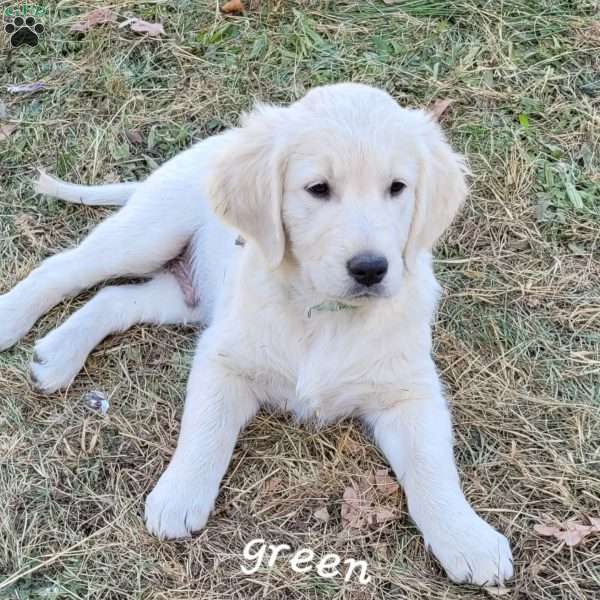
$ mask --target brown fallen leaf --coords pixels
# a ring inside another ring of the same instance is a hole
[[[221,10],[224,14],[243,13],[245,9],[243,2],[240,0],[230,0],[221,6]]]
[[[282,480],[278,477],[273,477],[265,482],[263,489],[264,494],[271,494],[277,491],[281,486]]]
[[[396,518],[398,509],[394,506],[386,506],[381,504],[381,497],[389,497],[399,489],[395,481],[390,478],[387,470],[380,470],[361,479],[359,483],[353,482],[344,490],[341,509],[342,525],[345,529],[365,530],[371,527],[376,527],[392,519]]]
[[[377,491],[384,496],[389,496],[395,494],[399,489],[399,485],[390,475],[387,469],[382,469],[375,472],[375,474],[371,476],[372,480],[371,480]]]
[[[94,27],[105,24],[116,22],[116,16],[114,12],[108,8],[98,8],[80,16],[78,21],[73,25],[71,27],[70,31],[86,33]]]
[[[374,551],[377,556],[382,559],[387,560],[391,559],[391,554],[390,549],[388,545],[382,542],[379,542],[374,545]]]
[[[143,138],[140,130],[138,129],[130,129],[132,130],[127,130],[125,133],[128,139],[132,144],[139,145],[143,144]]]
[[[135,17],[133,18],[129,18],[119,25],[120,28],[129,27],[133,31],[140,33],[145,33],[151,36],[155,37],[165,33],[164,26],[160,23],[151,23]]]
[[[370,525],[379,525],[394,518],[396,514],[395,510],[391,508],[381,506],[375,508],[372,513],[372,516],[370,520]]]
[[[45,250],[47,249],[42,240],[43,238],[43,229],[42,229],[34,223],[33,219],[30,215],[24,214],[19,214],[15,216],[14,221],[16,228],[19,233],[20,237],[25,238],[28,240],[32,247]]]
[[[324,522],[328,522],[330,518],[329,512],[328,511],[326,507],[322,507],[322,508],[316,510],[313,514],[314,517],[318,520]]]
[[[357,455],[364,449],[363,445],[348,435],[338,440],[337,447],[338,451],[346,453],[350,455]]]
[[[11,123],[7,123],[9,124],[0,124],[0,141],[1,141],[8,138],[16,129],[17,128],[17,124]]]
[[[591,42],[596,44],[600,39],[600,21],[595,21],[585,28],[579,31],[579,36],[582,40]]]
[[[593,531],[593,528],[590,526],[578,525],[573,525],[572,527],[568,527],[564,535],[564,540],[567,545],[571,547],[580,544],[587,535]]]
[[[556,526],[539,524],[534,525],[534,531],[540,535],[546,537],[553,537],[558,540],[564,542],[567,546],[572,547],[578,545],[589,535],[595,533],[600,533],[600,518],[588,518],[590,524],[586,525],[579,521],[571,519]]]
[[[451,105],[455,102],[453,99],[444,99],[442,100],[437,100],[430,104],[426,111],[430,112],[434,116],[437,121],[440,121],[442,117],[446,112]]]
[[[542,536],[554,536],[560,532],[560,528],[555,526],[551,526],[539,524],[534,525],[535,532]]]
[[[361,497],[361,493],[357,486],[354,484],[344,490],[341,510],[342,526],[346,529],[364,529],[366,522],[364,513],[366,505]]]

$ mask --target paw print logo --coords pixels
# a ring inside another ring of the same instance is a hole
[[[17,47],[23,45],[28,45],[32,47],[36,46],[39,40],[39,36],[43,33],[44,27],[41,23],[37,23],[34,17],[30,16],[25,19],[21,17],[16,17],[12,23],[7,23],[4,28],[5,32],[10,35],[10,42],[13,47]]]

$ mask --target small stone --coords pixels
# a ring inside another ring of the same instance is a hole
[[[108,412],[109,408],[109,402],[104,393],[94,390],[87,392],[83,395],[83,399],[87,406],[93,410],[97,411],[104,415]]]

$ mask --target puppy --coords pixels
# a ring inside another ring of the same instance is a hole
[[[74,202],[125,205],[97,227],[78,247],[47,259],[23,281],[0,298],[0,349],[9,347],[26,334],[37,319],[58,302],[104,280],[120,276],[150,276],[146,283],[108,287],[36,344],[30,375],[40,390],[50,392],[69,385],[96,344],[106,336],[139,323],[204,323],[189,380],[179,440],[172,461],[147,499],[145,513],[148,530],[162,538],[181,538],[203,528],[212,509],[240,431],[262,405],[289,410],[299,418],[324,422],[354,416],[364,421],[404,488],[410,513],[426,542],[453,581],[485,585],[501,584],[513,574],[508,540],[478,517],[463,495],[453,457],[450,415],[431,355],[431,325],[439,290],[432,269],[431,250],[462,204],[466,194],[464,161],[449,147],[439,126],[426,112],[401,108],[386,92],[356,83],[316,88],[290,107],[260,106],[243,117],[241,126],[199,143],[166,163],[144,182],[84,187],[42,176],[37,190]],[[193,288],[200,302],[190,301],[168,263],[186,248],[190,258]]]

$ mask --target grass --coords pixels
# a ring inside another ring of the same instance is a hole
[[[106,213],[35,197],[30,186],[38,165],[71,180],[87,183],[140,178],[193,141],[223,130],[257,99],[288,103],[315,85],[351,79],[385,87],[404,105],[425,105],[437,98],[456,100],[443,122],[454,144],[468,155],[473,172],[470,202],[438,249],[436,268],[446,290],[435,329],[435,355],[452,399],[458,459],[466,494],[481,514],[508,535],[514,547],[516,575],[506,599],[592,599],[600,587],[600,536],[590,537],[574,549],[535,534],[533,525],[598,513],[600,495],[600,8],[593,0],[409,1],[258,1],[245,16],[221,17],[214,2],[113,0],[110,5],[120,14],[164,22],[167,35],[157,41],[108,25],[83,36],[68,32],[74,18],[100,2],[46,1],[46,33],[37,48],[4,49],[0,57],[1,108],[17,130],[0,144],[0,289],[8,290],[44,257],[79,241]],[[16,347],[0,356],[0,598],[21,599],[338,599],[472,599],[489,597],[485,591],[451,585],[426,550],[400,499],[401,517],[369,533],[348,537],[342,531],[339,506],[346,485],[386,464],[353,422],[310,432],[281,417],[261,415],[240,439],[214,515],[198,538],[166,544],[147,535],[141,519],[144,498],[166,464],[174,447],[195,331],[138,327],[103,342],[69,390],[47,398],[34,394],[26,378],[32,343],[80,305],[82,298],[59,305]],[[373,581],[368,587],[294,573],[283,561],[250,577],[240,574],[243,546],[254,537],[367,561]],[[93,388],[110,396],[111,408],[105,417],[86,409],[80,397]],[[5,95],[5,84],[44,80],[48,89],[33,95]],[[316,521],[312,513],[325,505],[332,516],[327,523]],[[143,143],[131,143],[126,133],[139,129]],[[282,479],[279,488],[266,483],[274,478]]]

